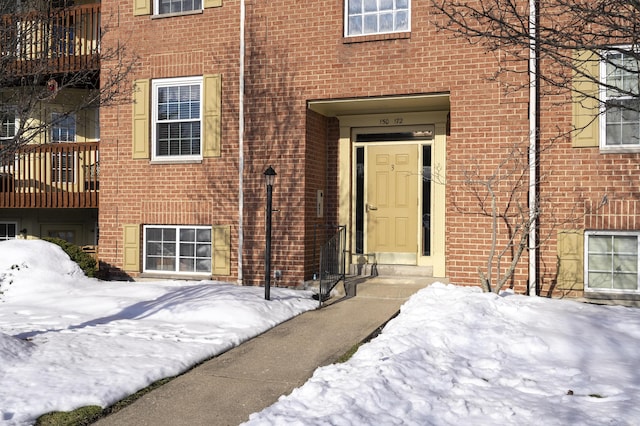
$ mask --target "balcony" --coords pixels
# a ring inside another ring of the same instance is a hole
[[[99,161],[98,142],[89,142],[85,143],[64,143],[27,145],[19,149],[15,154],[5,155],[0,166],[0,208],[98,208],[99,184]]]
[[[62,9],[55,9],[46,12],[34,11],[0,16],[0,65],[16,77],[31,75],[45,75],[59,73],[99,70],[100,24],[100,3],[95,4],[75,6]]]

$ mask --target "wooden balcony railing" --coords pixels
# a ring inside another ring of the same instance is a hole
[[[27,145],[14,154],[6,155],[2,159],[0,169],[0,208],[97,208],[99,192],[99,159],[98,142],[86,143],[63,143]]]
[[[18,14],[4,15],[0,17],[0,64],[17,76],[95,70],[99,70],[100,28],[100,3],[51,10],[45,13],[36,11]]]

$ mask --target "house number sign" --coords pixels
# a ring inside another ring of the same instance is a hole
[[[401,117],[396,117],[394,118],[382,118],[379,120],[379,124],[382,125],[398,125],[403,123],[403,118]]]

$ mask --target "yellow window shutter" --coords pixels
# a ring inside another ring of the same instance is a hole
[[[557,284],[557,289],[568,290],[584,290],[583,270],[584,266],[584,248],[583,250],[584,238],[583,231],[579,230],[559,230],[557,236],[557,255],[558,259]]]
[[[150,141],[149,137],[150,121],[150,109],[149,105],[150,91],[150,79],[143,79],[134,81],[133,98],[133,130],[132,134],[133,142],[132,146],[134,159],[150,159]]]
[[[134,0],[133,12],[134,16],[147,15],[151,14],[151,4],[152,0]]]
[[[133,3],[133,16],[150,15],[151,13],[151,7],[152,0],[134,0]]]
[[[599,87],[596,82],[599,76],[599,69],[600,63],[596,54],[587,50],[580,50],[575,53],[576,68],[580,71],[574,71],[572,100],[574,132],[572,142],[572,146],[577,147],[599,147],[599,106],[598,95]],[[592,76],[592,79],[586,76]]]
[[[205,75],[203,78],[204,91],[203,132],[203,157],[218,157],[221,155],[220,150],[221,128],[221,77],[218,73],[217,75]]]
[[[230,236],[230,225],[219,225],[217,226],[213,226],[213,239],[212,244],[213,248],[212,261],[212,275],[217,276],[230,276],[231,262],[230,255],[231,251]]]
[[[204,0],[204,8],[222,7],[222,0]]]
[[[123,226],[124,230],[123,257],[123,268],[125,271],[140,272],[140,226],[136,224],[127,224]]]

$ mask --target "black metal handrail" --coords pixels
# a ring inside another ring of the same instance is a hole
[[[341,280],[345,281],[346,261],[346,225],[328,227],[336,230],[320,248],[319,252],[318,269],[319,290],[318,297],[320,305],[328,298],[331,291]],[[316,240],[317,242],[318,227],[316,225]],[[314,252],[316,246],[314,244]]]

